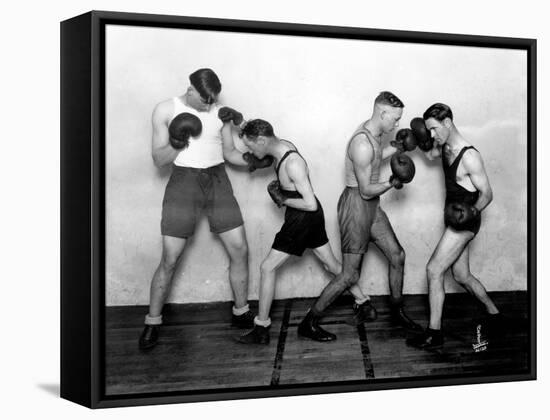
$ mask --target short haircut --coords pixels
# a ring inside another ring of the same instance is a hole
[[[392,107],[399,108],[404,108],[404,104],[397,96],[392,93],[388,91],[381,91],[375,100],[375,104],[380,105],[388,105]]]
[[[259,136],[272,137],[274,136],[273,126],[268,122],[264,120],[260,119],[255,119],[247,122],[240,132],[239,137],[246,136],[254,140]]]
[[[451,109],[449,106],[442,103],[435,103],[428,108],[424,113],[423,118],[426,122],[429,118],[433,118],[440,122],[442,122],[445,118],[449,118],[452,122],[453,118],[453,114]]]
[[[221,91],[221,85],[220,81],[218,77],[213,70],[206,68],[202,68],[192,73],[189,77],[190,82],[194,88],[198,91],[201,96],[208,104],[212,104],[215,100],[215,98]]]

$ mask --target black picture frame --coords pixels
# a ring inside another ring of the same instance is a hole
[[[536,54],[536,39],[526,39],[342,27],[173,16],[93,11],[61,22],[61,336],[61,397],[91,408],[95,408],[298,395],[498,382],[536,380]],[[477,377],[465,376],[460,377],[399,379],[283,386],[277,388],[263,387],[108,396],[104,393],[105,254],[105,28],[107,24],[193,29],[234,32],[384,41],[513,49],[527,51],[528,98],[527,191],[528,205],[528,269],[529,369],[517,374]]]

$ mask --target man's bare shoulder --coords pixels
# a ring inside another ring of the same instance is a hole
[[[373,158],[373,150],[369,140],[365,133],[356,133],[350,141],[348,151],[350,157],[353,161],[366,159],[369,161]]]
[[[462,158],[461,163],[466,170],[471,171],[476,170],[483,167],[483,161],[480,153],[476,149],[470,148],[464,152]]]
[[[169,99],[168,99],[158,103],[154,108],[153,113],[154,117],[159,118],[166,118],[172,114],[173,112],[173,99],[171,98]]]

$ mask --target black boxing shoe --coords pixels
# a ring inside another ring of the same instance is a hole
[[[348,324],[356,326],[362,324],[366,322],[372,322],[376,320],[378,316],[376,310],[369,299],[365,302],[361,304],[354,303],[353,308],[354,314],[349,320]]]
[[[442,348],[444,342],[442,332],[439,330],[434,330],[428,327],[423,333],[416,336],[412,338],[406,340],[407,345],[420,349],[430,350]]]
[[[267,345],[270,341],[270,336],[269,332],[271,327],[265,327],[258,325],[254,325],[253,329],[244,334],[235,338],[237,342],[243,344],[262,344]]]
[[[312,339],[312,340],[320,342],[327,342],[336,340],[337,336],[329,332],[320,327],[318,324],[320,317],[314,315],[309,310],[305,317],[299,325],[297,331],[299,337]]]
[[[485,319],[483,323],[485,327],[487,337],[491,340],[495,340],[504,339],[506,332],[506,323],[502,314],[500,312],[496,314],[487,314]]]
[[[243,329],[251,329],[255,327],[254,320],[255,316],[250,310],[241,315],[232,315],[232,326]]]
[[[391,318],[393,323],[400,326],[409,331],[414,332],[422,332],[423,328],[407,316],[402,305],[398,306],[391,307]]]
[[[145,325],[144,329],[140,337],[139,342],[139,350],[148,350],[152,348],[157,345],[159,335],[160,325]]]

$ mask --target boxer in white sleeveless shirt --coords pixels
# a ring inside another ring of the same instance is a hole
[[[162,257],[151,283],[149,312],[145,318],[145,327],[140,337],[139,346],[143,351],[157,345],[162,318],[162,308],[171,288],[172,279],[179,259],[185,248],[187,241],[193,234],[196,223],[202,214],[206,214],[212,232],[218,234],[229,257],[229,278],[234,297],[232,325],[243,328],[252,328],[254,316],[249,309],[247,301],[248,291],[248,250],[242,216],[224,166],[225,161],[241,166],[249,165],[240,151],[234,146],[230,122],[223,123],[218,117],[218,96],[221,90],[221,84],[216,74],[210,69],[200,69],[189,75],[190,85],[185,94],[159,103],[153,113],[152,157],[156,166],[161,167],[172,164],[172,173],[168,182],[163,200],[161,225],[162,243]],[[170,144],[168,127],[173,118],[184,111],[197,116],[202,124],[202,131],[199,136],[189,139],[189,146],[183,149],[176,149]]]

